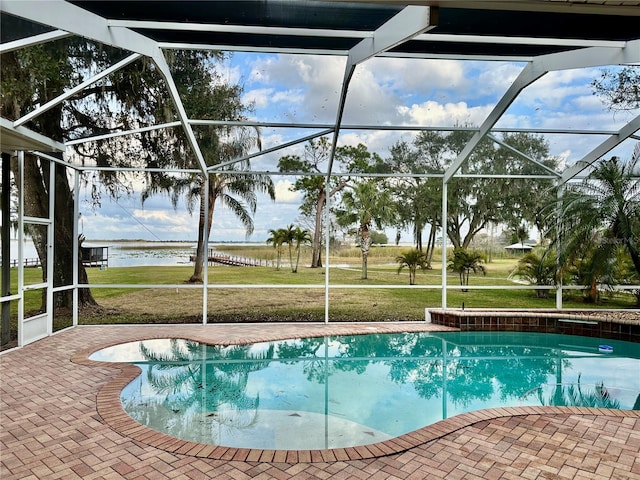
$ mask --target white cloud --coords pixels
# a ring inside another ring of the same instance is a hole
[[[132,213],[134,217],[144,221],[159,221],[164,222],[171,221],[171,216],[167,210],[159,210],[149,211],[151,210],[134,209]]]
[[[384,157],[388,155],[389,149],[393,144],[402,139],[411,142],[415,136],[415,132],[403,132],[379,130],[368,130],[366,131],[351,131],[341,134],[339,145],[356,145],[361,144],[366,145],[370,152],[375,152]]]
[[[265,120],[292,121],[306,122],[311,120],[320,121],[334,120],[339,93],[339,81],[335,81],[344,75],[344,59],[326,56],[278,55],[276,56],[256,57],[249,74],[249,79],[252,83],[252,87],[247,89],[247,96],[252,95],[252,88],[263,89],[265,84],[277,90],[278,94],[271,93],[267,95],[263,92],[261,98],[266,102],[262,104],[263,110],[258,115]]]
[[[386,125],[398,123],[400,119],[395,106],[400,100],[393,89],[385,88],[384,84],[380,83],[372,71],[365,66],[359,66],[356,70],[352,79],[345,104],[344,117],[344,123],[361,124],[375,124]]]
[[[422,104],[414,104],[409,107],[399,106],[399,111],[408,119],[408,123],[413,123],[421,125],[451,126],[452,125],[479,125],[486,117],[493,107],[492,106],[474,107],[470,107],[464,102],[441,104],[434,101],[428,101]]]
[[[278,180],[275,184],[276,197],[276,201],[284,203],[295,203],[297,206],[301,200],[301,196],[299,192],[290,190],[293,185],[291,181],[284,179],[281,180]]]
[[[242,101],[247,104],[253,104],[257,108],[264,108],[270,105],[270,100],[271,96],[275,90],[272,88],[259,88],[257,89],[253,89],[244,94],[242,98]]]
[[[218,76],[214,81],[214,83],[225,85],[236,85],[242,83],[242,70],[240,65],[235,65],[227,59],[226,59],[221,62],[217,62],[213,65]]]
[[[494,96],[499,95],[503,95],[511,84],[520,73],[522,69],[522,65],[511,63],[502,63],[478,64],[474,61],[474,65],[481,67],[476,71],[469,69],[465,71],[465,77],[468,83],[468,88],[472,90],[478,96],[485,96],[489,95]]]

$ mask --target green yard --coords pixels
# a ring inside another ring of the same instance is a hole
[[[434,259],[433,270],[418,271],[415,286],[409,287],[407,269],[398,274],[394,258],[401,249],[394,247],[378,247],[370,257],[368,280],[360,280],[360,259],[356,248],[331,258],[332,267],[329,271],[329,316],[331,321],[418,321],[424,319],[424,307],[440,307],[442,303],[440,258]],[[322,321],[325,313],[325,269],[310,269],[302,260],[298,272],[293,274],[286,264],[279,271],[274,267],[241,267],[209,266],[209,280],[207,316],[209,322],[298,321]],[[185,323],[200,322],[202,318],[202,286],[185,284],[192,271],[192,266],[167,266],[88,269],[93,295],[100,307],[81,311],[79,321],[83,324],[118,323]],[[555,298],[553,290],[549,299],[537,299],[531,289],[511,290],[489,289],[463,291],[449,289],[447,306],[451,308],[487,308],[555,308]],[[517,262],[517,258],[500,258],[486,264],[487,276],[471,276],[470,286],[518,286],[509,276]],[[584,305],[579,289],[566,292],[563,306],[567,308],[632,308],[635,298],[631,295],[603,293],[601,302],[595,305]],[[273,258],[273,249],[269,247],[230,248],[230,254],[255,258]],[[40,306],[40,292],[27,292],[24,309],[29,312],[37,311]],[[55,317],[56,329],[71,325],[70,311],[57,311]],[[25,282],[32,285],[41,281],[41,269],[25,269]],[[448,273],[447,280],[449,287],[459,286],[458,274]],[[12,291],[16,291],[17,273],[12,271]],[[125,288],[121,285],[144,285],[144,288]],[[12,302],[14,318],[18,302]],[[167,285],[163,289],[149,285]]]

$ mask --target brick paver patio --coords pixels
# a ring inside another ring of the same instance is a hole
[[[129,340],[175,336],[224,344],[250,342],[315,335],[369,332],[372,325],[262,324],[258,325],[223,325],[123,326],[81,327],[69,330],[0,356],[1,389],[0,408],[0,479],[209,479],[327,479],[413,479],[436,478],[459,479],[533,479],[537,478],[596,479],[640,479],[640,412],[551,407],[494,409],[460,415],[391,441],[364,448],[317,451],[273,451],[228,449],[166,439],[122,416],[117,394],[127,369],[114,364],[99,364],[85,360],[89,350]],[[386,324],[374,324],[378,332],[435,329],[447,329],[427,324]]]

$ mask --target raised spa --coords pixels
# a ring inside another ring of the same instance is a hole
[[[460,413],[491,407],[534,405],[569,405],[627,409],[640,408],[640,344],[575,336],[529,333],[445,332],[428,333],[376,334],[296,339],[239,346],[213,346],[180,339],[160,339],[123,344],[101,350],[91,356],[91,360],[134,363],[142,369],[142,374],[122,390],[121,399],[124,410],[139,423],[181,439],[204,443],[243,448],[309,450],[364,445],[395,437]],[[605,343],[612,351],[602,352],[599,347]]]

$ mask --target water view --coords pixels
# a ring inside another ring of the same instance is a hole
[[[180,242],[120,241],[95,241],[83,243],[84,247],[108,247],[108,267],[148,266],[172,266],[190,264],[190,256],[195,255],[196,242]],[[34,260],[38,258],[36,250],[32,242],[28,239],[24,244],[23,256],[24,260]],[[18,247],[19,243],[17,239],[11,239],[11,257],[12,263],[18,259]],[[213,243],[209,245],[219,249],[225,244]]]

